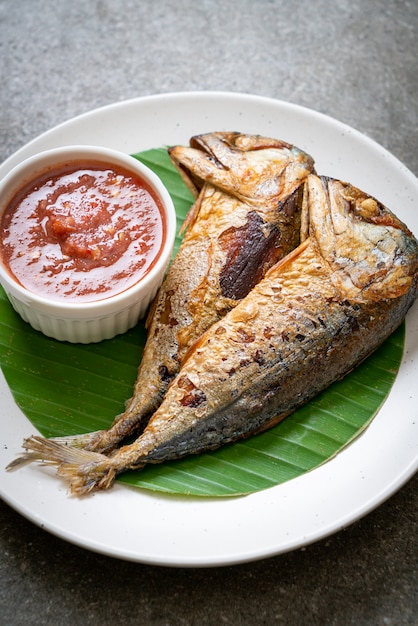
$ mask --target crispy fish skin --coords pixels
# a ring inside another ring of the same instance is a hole
[[[118,416],[109,430],[68,438],[68,444],[107,453],[122,440],[142,429],[150,416],[160,404],[170,381],[174,378],[187,351],[206,329],[236,305],[264,275],[268,268],[299,244],[301,213],[301,184],[313,169],[313,158],[292,145],[273,139],[236,133],[210,133],[192,139],[190,143],[198,148],[174,147],[169,150],[172,159],[197,198],[186,219],[184,239],[149,313],[147,323],[148,334],[132,397],[122,415]],[[221,186],[216,172],[223,171]]]
[[[232,310],[205,333],[189,352],[180,371],[170,386],[162,403],[136,441],[117,450],[110,456],[69,449],[43,438],[31,438],[24,443],[28,460],[42,459],[58,464],[58,473],[70,482],[72,492],[79,495],[111,486],[116,475],[127,470],[213,449],[264,430],[273,426],[330,384],[347,373],[380,345],[401,322],[418,294],[418,243],[406,227],[382,205],[350,185],[326,178],[310,175],[307,182],[310,228],[309,237],[285,258],[270,269],[264,279]]]

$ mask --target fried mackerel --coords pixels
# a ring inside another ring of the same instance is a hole
[[[346,374],[381,344],[402,321],[418,293],[418,243],[404,224],[377,201],[349,184],[310,174],[305,185],[305,198],[308,214],[306,236],[298,248],[279,261],[238,305],[207,330],[188,353],[178,374],[169,387],[162,403],[153,415],[144,431],[134,442],[106,455],[65,447],[54,441],[33,436],[24,442],[24,460],[44,460],[57,465],[58,474],[68,481],[74,494],[81,494],[110,487],[116,475],[127,470],[213,449],[264,430],[276,424],[333,382]]]
[[[197,338],[211,325],[237,304],[264,275],[266,270],[300,243],[301,198],[300,185],[314,168],[312,158],[294,146],[271,138],[237,133],[219,132],[191,138],[190,147],[177,146],[169,150],[170,157],[197,199],[186,218],[184,239],[150,311],[146,324],[148,333],[133,394],[124,411],[108,430],[85,434],[67,440],[67,444],[107,453],[125,438],[140,431],[161,402],[168,385],[177,373],[184,355]]]

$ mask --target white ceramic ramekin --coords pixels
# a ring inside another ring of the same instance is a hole
[[[76,343],[90,343],[112,338],[130,329],[144,316],[162,281],[172,254],[176,231],[176,215],[172,200],[167,190],[159,178],[147,167],[134,158],[123,153],[102,147],[78,145],[59,148],[46,151],[29,158],[12,169],[0,182],[0,217],[18,190],[44,172],[68,161],[89,160],[122,167],[142,177],[151,187],[159,198],[164,211],[166,226],[165,240],[158,260],[147,274],[133,286],[122,292],[104,299],[90,302],[58,301],[31,292],[20,285],[0,262],[0,281],[14,309],[35,329],[58,340]]]

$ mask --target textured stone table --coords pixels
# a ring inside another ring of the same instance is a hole
[[[411,170],[418,175],[417,127],[418,73],[418,4],[413,0],[303,0],[292,2],[281,0],[160,0],[89,0],[0,0],[0,162],[33,138],[57,124],[96,107],[138,96],[172,91],[215,90],[252,93],[282,99],[321,111],[353,126],[386,147]],[[210,569],[171,569],[120,561],[75,547],[43,531],[0,501],[0,625],[110,624],[191,625],[247,624],[393,626],[418,624],[417,567],[417,480],[416,476],[387,502],[350,527],[307,548],[254,563]]]

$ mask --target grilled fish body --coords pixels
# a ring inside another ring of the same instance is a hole
[[[109,456],[81,450],[75,450],[41,438],[31,438],[24,443],[28,460],[42,458],[58,464],[58,473],[70,481],[72,492],[79,494],[110,486],[117,474],[126,470],[216,448],[273,426],[330,384],[347,373],[376,348],[402,321],[418,293],[418,243],[405,226],[381,204],[350,185],[311,174],[305,186],[309,217],[309,236],[283,260],[278,262],[241,302],[222,319],[211,326],[189,352],[178,374],[168,389],[164,400],[136,441],[119,449]]]
[[[184,355],[197,338],[212,324],[237,304],[263,276],[269,267],[299,244],[301,212],[301,184],[313,169],[312,158],[295,147],[274,139],[236,133],[211,133],[191,139],[192,148],[178,146],[170,149],[171,158],[197,198],[185,222],[186,234],[150,312],[147,322],[148,334],[133,394],[123,414],[118,417],[110,429],[72,438],[71,445],[79,445],[92,450],[108,452],[126,437],[142,429],[163,398],[168,385],[177,373]]]

